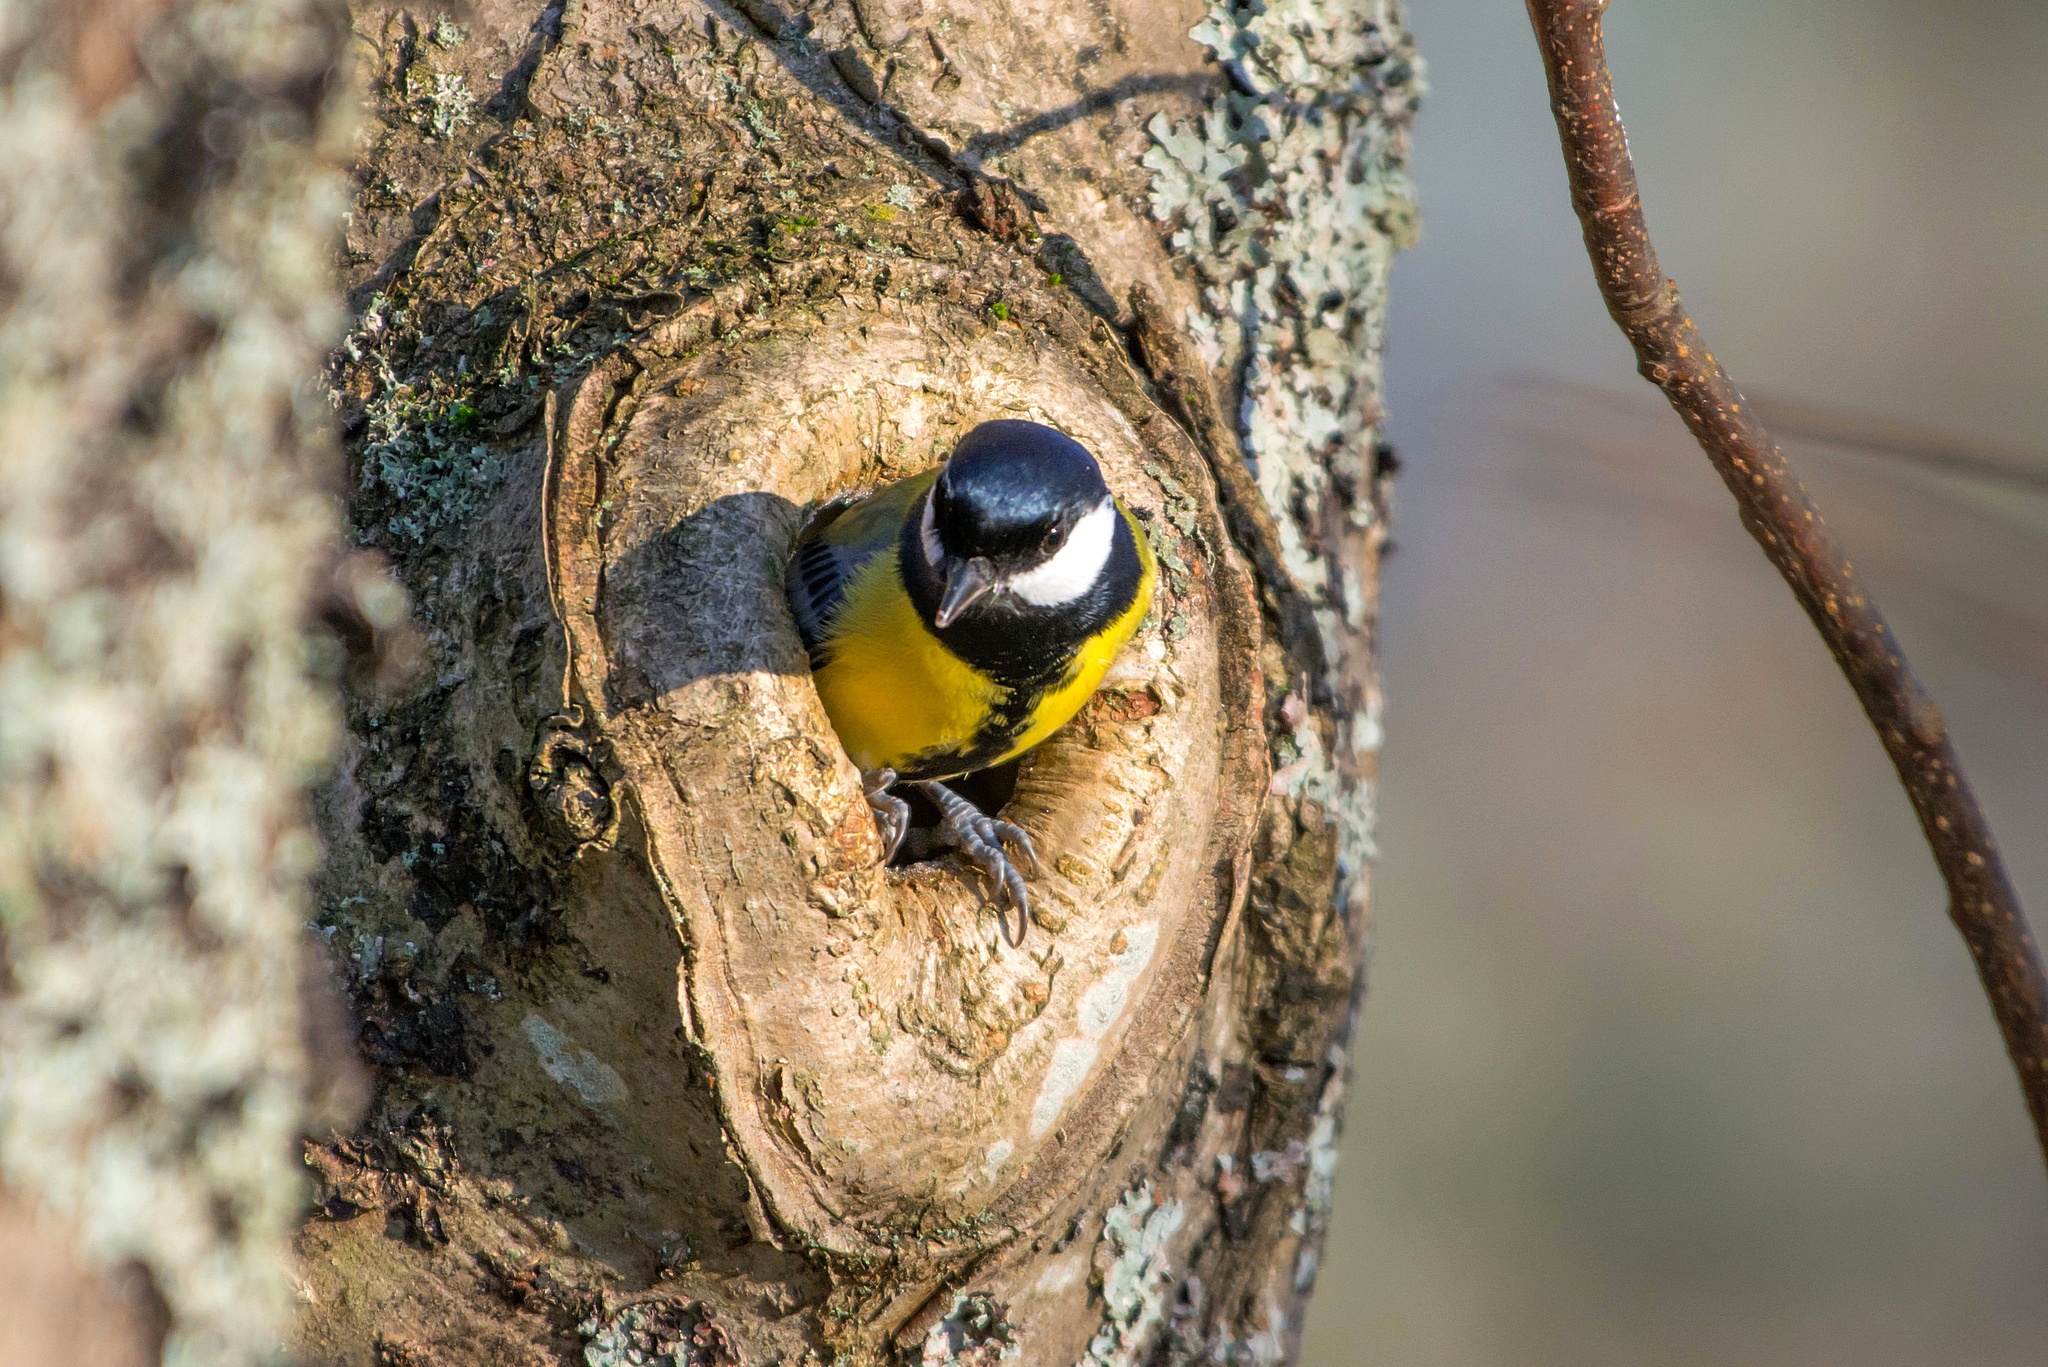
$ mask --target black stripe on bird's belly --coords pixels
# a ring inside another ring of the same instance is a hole
[[[914,515],[907,519],[898,557],[905,585],[919,616],[952,653],[989,677],[1006,692],[968,747],[944,756],[931,756],[920,768],[942,766],[947,776],[971,772],[998,760],[1028,726],[1044,692],[1068,678],[1080,646],[1120,618],[1133,602],[1142,580],[1142,565],[1130,527],[1121,515],[1116,520],[1110,556],[1093,587],[1075,600],[1048,606],[1032,605],[1004,592],[987,595],[945,629],[932,626],[943,585],[924,555],[918,535],[919,518]]]
[[[964,748],[933,751],[899,763],[893,769],[900,780],[941,780],[955,778],[990,767],[1007,752],[1021,727],[997,735],[984,727],[972,744]]]

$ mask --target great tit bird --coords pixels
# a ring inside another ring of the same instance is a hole
[[[979,425],[961,440],[943,466],[821,510],[801,533],[786,578],[788,595],[826,712],[857,767],[891,855],[909,826],[909,805],[888,790],[897,781],[912,781],[942,812],[938,839],[967,853],[1018,911],[1020,943],[1029,913],[1025,881],[1003,852],[1008,843],[1036,873],[1036,853],[1022,828],[985,815],[940,781],[1006,762],[1039,745],[1082,707],[1144,617],[1157,579],[1155,557],[1137,520],[1112,496],[1091,453],[1050,426],[1002,419]]]

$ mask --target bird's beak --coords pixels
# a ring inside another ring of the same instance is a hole
[[[934,618],[936,625],[941,628],[949,626],[961,613],[991,590],[995,582],[993,568],[988,560],[982,557],[949,561],[943,593]]]

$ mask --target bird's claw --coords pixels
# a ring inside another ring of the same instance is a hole
[[[884,846],[883,863],[893,859],[909,828],[912,813],[907,802],[889,791],[896,780],[896,773],[887,767],[864,772],[861,777],[864,795],[874,815],[878,832]]]
[[[1022,945],[1029,922],[1029,899],[1023,876],[1004,851],[1005,844],[1014,849],[1034,877],[1040,873],[1040,865],[1028,832],[1015,824],[988,816],[939,782],[925,780],[917,785],[939,807],[943,819],[936,836],[943,842],[960,850],[997,885],[999,902],[1006,901],[1018,912],[1018,928],[1012,944]]]

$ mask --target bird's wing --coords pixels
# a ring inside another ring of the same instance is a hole
[[[936,478],[937,469],[890,484],[863,499],[827,505],[816,514],[800,534],[786,577],[787,593],[800,634],[816,668],[825,662],[832,619],[854,575],[873,558],[895,547],[904,522],[917,500]]]

